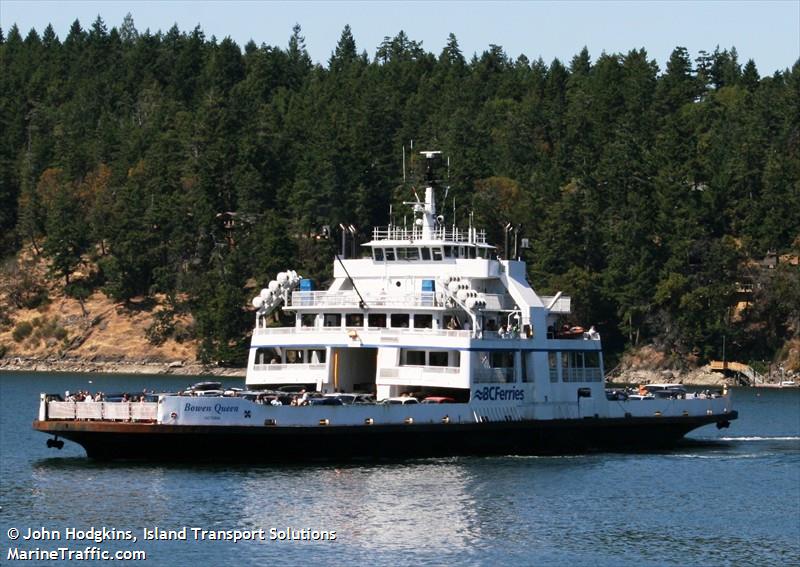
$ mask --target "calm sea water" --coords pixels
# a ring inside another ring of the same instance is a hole
[[[0,373],[0,563],[10,565],[8,550],[100,547],[104,550],[145,550],[148,558],[142,565],[294,565],[299,563],[345,565],[796,565],[800,564],[800,390],[735,390],[734,401],[741,418],[721,432],[711,426],[692,432],[691,439],[716,441],[650,454],[596,454],[587,456],[455,458],[354,465],[270,466],[115,464],[89,462],[80,447],[68,441],[62,452],[45,448],[46,436],[30,429],[37,412],[38,393],[80,389],[111,391],[173,390],[189,383],[191,378]],[[46,528],[65,536],[67,527],[83,530],[92,527],[132,531],[138,542],[42,541],[9,541],[8,529]],[[171,530],[194,527],[209,530],[265,529],[266,542],[196,542],[188,530],[189,541],[143,541],[143,527]],[[336,531],[336,541],[270,541],[270,528],[281,531],[306,529]],[[60,564],[35,561],[28,564]]]

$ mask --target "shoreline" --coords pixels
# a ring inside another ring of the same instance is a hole
[[[245,377],[246,369],[242,368],[227,368],[197,363],[186,363],[182,361],[163,362],[143,361],[99,361],[39,359],[19,357],[0,359],[0,372],[37,372],[70,373],[125,374],[192,376]]]

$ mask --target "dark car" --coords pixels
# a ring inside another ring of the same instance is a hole
[[[308,405],[324,405],[337,406],[344,405],[342,400],[336,397],[313,397],[308,399]]]

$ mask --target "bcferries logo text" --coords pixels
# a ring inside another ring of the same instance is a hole
[[[506,389],[499,386],[488,386],[475,390],[474,399],[478,401],[524,401],[524,390],[520,389]]]

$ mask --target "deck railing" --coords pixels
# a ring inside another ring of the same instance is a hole
[[[304,371],[323,371],[327,369],[327,365],[325,363],[303,364],[302,363],[296,364],[282,364],[277,363],[273,364],[257,364],[253,366],[253,371],[277,371],[294,370],[299,372]]]
[[[485,230],[473,230],[471,235],[469,229],[466,230],[441,227],[432,231],[430,236],[431,240],[443,241],[445,243],[469,243],[486,244],[486,234]],[[418,227],[407,228],[390,226],[388,227],[377,227],[373,229],[373,240],[379,240],[418,241],[422,239],[423,235],[422,228]]]
[[[154,402],[68,402],[50,401],[47,405],[47,418],[55,420],[92,420],[115,421],[156,421],[158,404]]]
[[[513,368],[484,368],[475,370],[473,382],[478,383],[510,383],[515,381],[515,374]]]
[[[292,293],[291,300],[289,307],[360,307],[361,297],[353,290],[345,291],[296,291]],[[379,307],[440,307],[441,303],[436,296],[436,292],[422,292],[418,293],[394,294],[362,294],[363,300],[370,308]]]
[[[319,333],[346,333],[352,330],[359,332],[372,332],[379,333],[381,337],[396,337],[400,335],[417,335],[458,338],[469,338],[472,332],[467,330],[432,329],[426,328],[398,328],[368,327],[366,330],[361,327],[270,327],[268,328],[256,328],[253,332],[253,336],[265,336],[286,334],[287,335]]]

